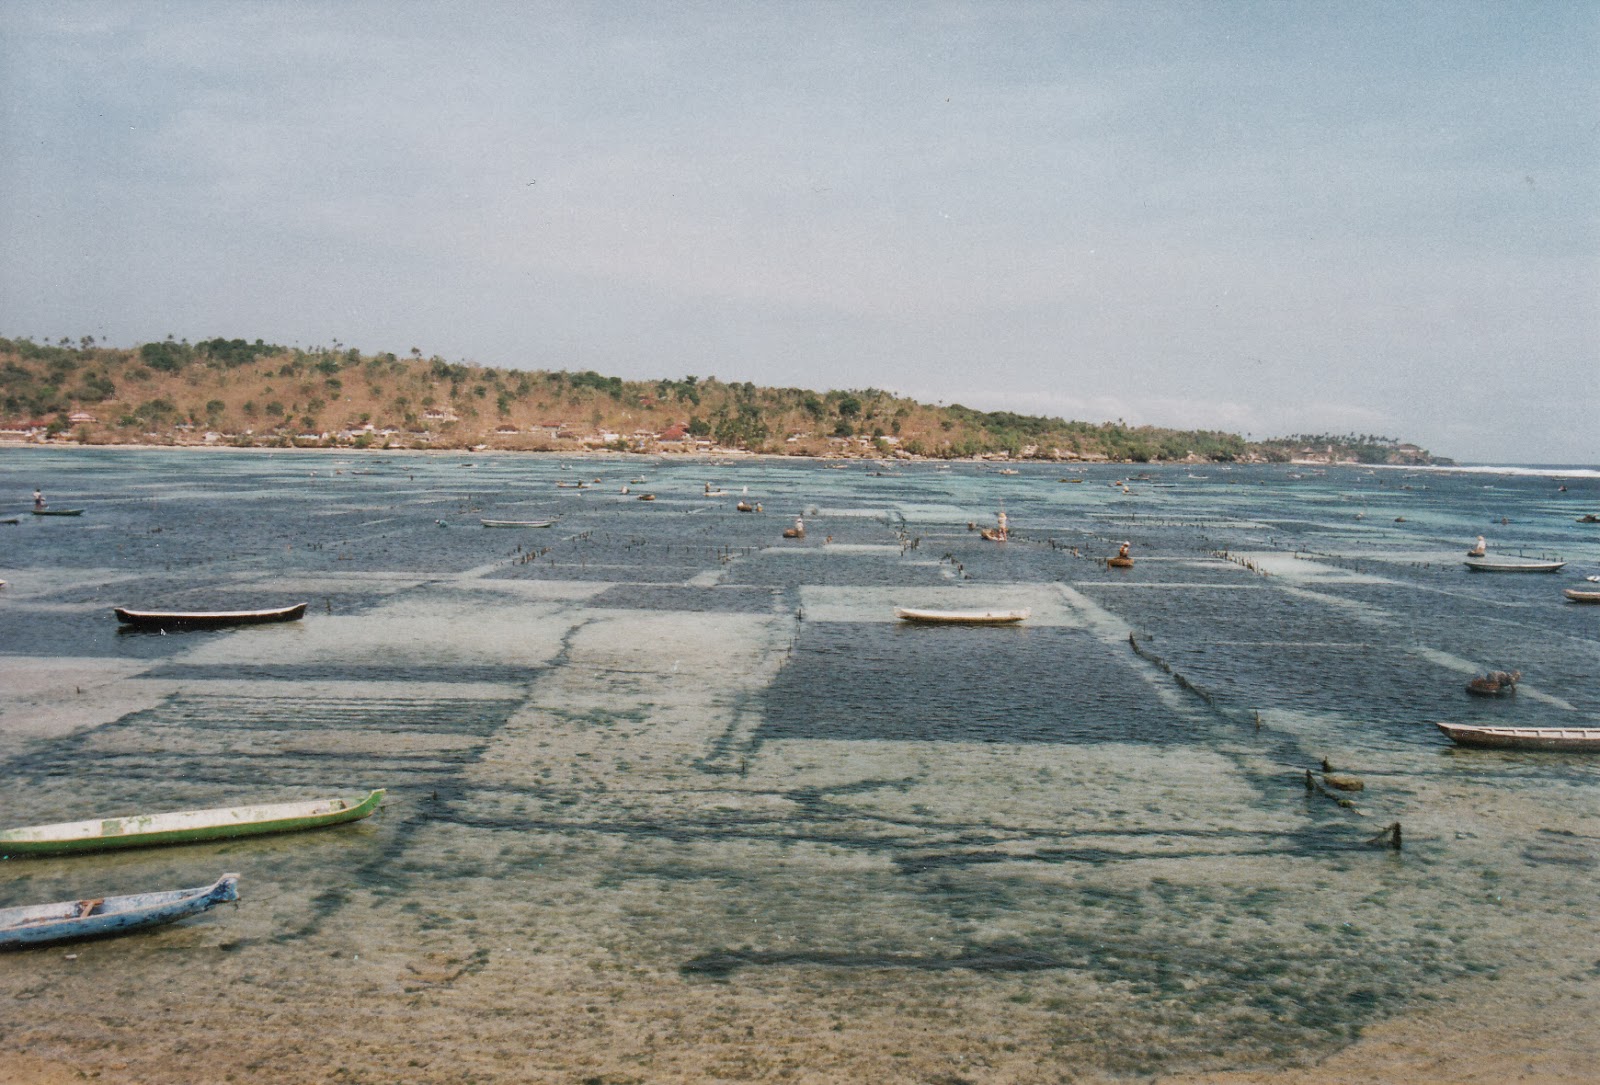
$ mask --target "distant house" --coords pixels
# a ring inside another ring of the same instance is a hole
[[[422,416],[424,420],[440,422],[452,422],[458,420],[458,416],[451,410],[439,408],[429,408],[424,410]]]
[[[687,425],[683,423],[675,423],[656,435],[657,441],[674,443],[684,441],[688,435],[687,430]]]
[[[70,413],[68,417],[71,424],[97,423],[98,420],[96,416],[88,412],[79,410]]]

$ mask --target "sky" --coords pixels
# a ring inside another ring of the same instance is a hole
[[[1343,0],[623,3],[216,2],[0,2],[0,336],[111,343],[220,337],[430,355],[504,368],[595,370],[633,380],[694,375],[785,387],[883,389],[934,404],[1270,436],[1320,432],[1385,434],[1467,462],[1600,464],[1600,0],[1463,3]]]

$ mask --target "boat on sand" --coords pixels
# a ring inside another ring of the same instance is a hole
[[[1562,751],[1583,750],[1600,752],[1600,728],[1513,727],[1464,725],[1437,722],[1438,729],[1459,745],[1482,748]]]
[[[366,818],[378,808],[386,791],[378,788],[362,796],[340,797],[270,804],[256,804],[144,815],[136,815],[22,827],[0,832],[0,857],[65,854],[134,847],[193,842],[325,827]]]
[[[974,624],[987,625],[1016,623],[1027,619],[1031,613],[1030,609],[1010,610],[973,610],[953,611],[907,608],[896,607],[895,615],[898,619],[910,622],[936,624]]]
[[[112,608],[120,623],[131,626],[168,629],[181,628],[208,628],[300,620],[308,604],[301,603],[285,607],[236,611],[147,611],[120,607]]]
[[[210,885],[193,888],[0,909],[0,950],[113,935],[171,922],[202,912],[217,904],[237,900],[237,875],[229,872]]]

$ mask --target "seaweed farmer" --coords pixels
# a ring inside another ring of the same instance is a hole
[[[999,540],[1004,540],[1008,538],[1008,520],[1007,515],[1003,509],[997,515],[997,531],[996,538]]]
[[[1480,535],[1472,549],[1467,552],[1468,556],[1475,557],[1480,557],[1485,556],[1487,546],[1485,537]]]
[[[33,492],[33,506],[35,510],[42,510],[47,506],[42,492],[37,488]]]

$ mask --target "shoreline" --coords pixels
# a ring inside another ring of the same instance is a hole
[[[1262,458],[1231,460],[1206,459],[1146,460],[1100,458],[1057,459],[1045,457],[1012,458],[1001,453],[945,458],[870,450],[824,454],[759,452],[742,449],[618,451],[610,448],[534,449],[482,447],[334,446],[181,443],[165,444],[148,443],[52,441],[0,437],[0,448],[55,449],[276,453],[280,452],[358,454],[495,455],[569,457],[579,456],[623,459],[704,460],[742,459],[780,461],[954,464],[958,463],[1050,466],[1055,468],[1126,467],[1138,469],[1255,466],[1420,470],[1545,474],[1549,471],[1521,465],[1464,467],[1447,464],[1374,464],[1357,461],[1273,460]],[[1580,464],[1569,469],[1558,465],[1548,470],[1591,472],[1600,478],[1600,469]]]

